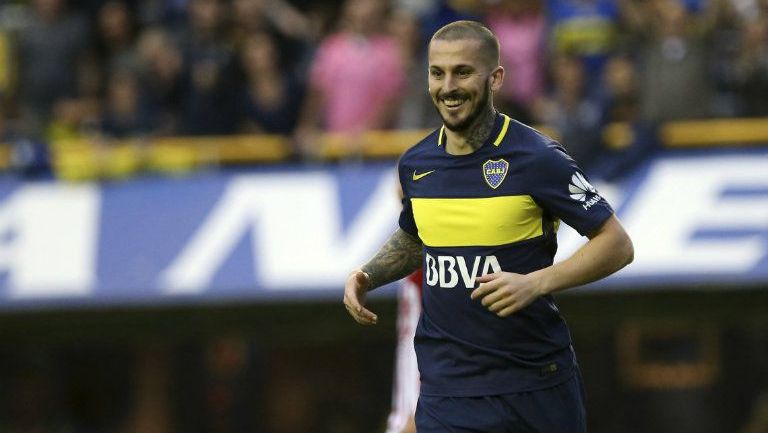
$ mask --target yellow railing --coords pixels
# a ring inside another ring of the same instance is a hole
[[[51,163],[58,178],[69,180],[116,179],[130,177],[140,172],[183,173],[205,166],[263,164],[285,161],[294,153],[292,143],[288,137],[277,135],[235,135],[207,137],[166,137],[147,140],[132,140],[110,141],[87,139],[60,141],[51,146]],[[670,122],[661,126],[659,136],[665,146],[673,148],[732,145],[762,145],[768,143],[768,118],[720,119]],[[319,159],[333,160],[353,156],[368,158],[395,158],[430,132],[427,130],[409,131],[371,131],[358,137],[352,138],[337,134],[325,134],[319,137],[316,154]],[[623,149],[634,141],[632,128],[626,122],[607,125],[603,132],[603,139],[612,149]],[[8,146],[0,146],[0,169],[9,167],[11,154]],[[546,126],[539,129],[557,139],[557,131]]]
[[[763,145],[768,143],[768,118],[747,118],[743,119],[718,119],[691,121],[679,121],[667,123],[660,128],[660,139],[665,146],[674,147],[687,147],[733,145]]]
[[[52,146],[51,161],[57,177],[67,180],[118,179],[132,176],[138,172],[184,173],[205,166],[261,164],[286,161],[294,151],[289,137],[274,135],[234,135],[230,136],[196,137],[164,137],[148,141],[136,140],[123,140],[106,142],[88,139],[61,141]],[[317,158],[325,160],[340,159],[357,153],[364,158],[395,158],[430,132],[428,131],[371,131],[357,138],[358,142],[351,143],[350,138],[339,134],[325,134],[319,139]]]

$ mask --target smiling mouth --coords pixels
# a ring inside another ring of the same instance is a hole
[[[441,100],[444,106],[448,108],[449,109],[456,109],[460,107],[466,102],[466,98],[460,98],[452,97],[450,98],[442,98]]]

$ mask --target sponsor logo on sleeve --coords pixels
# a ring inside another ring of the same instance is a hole
[[[594,187],[589,183],[581,173],[577,172],[572,177],[569,186],[570,197],[575,200],[581,202],[581,205],[586,211],[601,200],[601,198]]]

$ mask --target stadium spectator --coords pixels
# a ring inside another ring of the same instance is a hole
[[[240,53],[241,66],[245,75],[245,88],[240,92],[243,114],[243,124],[241,128],[246,132],[261,133],[290,134],[294,129],[305,90],[297,78],[290,72],[282,68],[280,56],[273,37],[269,33],[261,31],[250,35],[243,42]]]
[[[77,64],[77,86],[71,90],[70,96],[58,99],[54,104],[52,116],[45,129],[45,139],[54,147],[59,141],[84,138],[96,129],[101,106],[103,75],[103,70],[97,58],[91,53],[86,53]]]
[[[86,48],[88,33],[87,23],[82,16],[65,10],[64,0],[34,0],[32,4],[33,8],[33,15],[28,26],[21,29],[18,35],[17,57],[18,65],[18,103],[24,132],[40,133],[50,118],[55,101],[65,97],[71,97],[77,84],[77,64]]]
[[[553,56],[565,54],[576,56],[585,62],[586,76],[596,80],[586,83],[590,87],[596,85],[600,72],[605,61],[616,48],[619,38],[620,10],[616,1],[612,0],[547,0],[546,6],[550,28],[550,51]]]
[[[639,96],[637,85],[638,79],[633,59],[628,54],[617,54],[608,59],[604,66],[601,80],[600,91],[597,95],[600,113],[600,121],[597,131],[601,134],[600,141],[602,145],[596,153],[590,166],[590,175],[600,179],[610,181],[620,178],[631,172],[632,168],[643,161],[657,148],[658,138],[654,127],[643,122],[640,116]],[[623,124],[625,129],[618,128],[627,134],[612,134],[618,124]]]
[[[184,26],[177,31],[185,55],[194,54],[197,50],[216,49],[228,49],[227,33],[229,29],[226,22],[228,9],[228,5],[221,0],[189,0],[187,7],[187,18]]]
[[[768,2],[761,1],[762,8],[758,14],[744,24],[743,41],[739,55],[736,61],[736,70],[740,99],[743,104],[742,115],[751,116],[768,116]]]
[[[46,126],[44,137],[47,142],[54,144],[65,141],[77,140],[85,137],[82,126],[86,119],[84,106],[76,98],[63,98],[56,101],[52,110],[51,119]]]
[[[7,114],[7,108],[4,104],[0,104],[0,146],[2,150],[8,152],[9,158],[9,168],[14,172],[25,178],[32,178],[47,177],[50,173],[50,169],[47,150],[45,144],[39,141],[33,141],[18,133],[16,126]]]
[[[499,109],[524,123],[530,122],[519,115],[515,116],[513,112],[527,111],[544,90],[544,53],[546,33],[546,25],[542,0],[504,0],[489,7],[486,12],[486,21],[489,27],[499,38],[501,49],[501,61],[507,75],[496,101]]]
[[[96,37],[96,47],[102,64],[107,73],[118,70],[137,67],[137,61],[134,42],[135,36],[135,24],[132,12],[126,4],[119,0],[110,0],[102,5],[98,13]]]
[[[110,76],[107,88],[107,94],[104,111],[100,120],[100,130],[103,135],[112,138],[122,139],[148,135],[152,130],[150,117],[145,107],[140,94],[140,86],[134,73],[129,70],[114,73]]]
[[[303,66],[310,54],[319,33],[318,25],[305,14],[286,0],[233,0],[232,4],[234,31],[233,40],[238,44],[255,32],[267,32],[271,34],[278,51],[285,66],[292,68]]]
[[[566,147],[570,156],[574,158],[584,170],[589,171],[591,165],[601,150],[600,141],[600,108],[595,96],[587,94],[586,74],[584,64],[579,57],[567,55],[558,55],[552,62],[550,66],[550,73],[552,77],[552,89],[548,94],[541,97],[534,104],[533,113],[535,122],[547,125],[555,129]]]
[[[421,11],[420,19],[421,18],[423,33],[426,39],[441,27],[453,21],[468,19],[480,20],[481,4],[476,0],[400,0],[401,3],[407,3],[410,8]]]
[[[395,127],[399,129],[420,129],[433,127],[439,124],[439,119],[433,107],[428,91],[427,74],[426,44],[421,34],[417,16],[408,9],[401,8],[394,11],[389,22],[390,32],[398,41],[403,66],[406,72],[406,78],[404,95],[399,106]]]
[[[387,128],[393,126],[401,92],[405,82],[405,74],[396,40],[385,32],[387,5],[384,0],[347,0],[343,8],[340,28],[321,42],[311,66],[309,92],[303,108],[297,138],[302,151],[311,155],[319,150],[315,139],[319,128],[326,131],[346,134],[348,147],[354,150],[360,144],[357,137],[366,130]]]
[[[159,135],[169,135],[179,133],[181,129],[181,110],[184,92],[183,61],[181,52],[168,33],[164,29],[157,27],[145,29],[139,38],[137,45],[139,57],[139,72],[141,92],[147,99],[148,108],[154,120],[154,134]]]
[[[622,3],[624,15],[636,43],[640,70],[641,115],[643,119],[653,122],[706,117],[712,115],[714,85],[710,67],[712,60],[710,47],[712,32],[722,13],[724,0],[714,0],[706,5],[704,10],[697,12],[690,10],[682,0],[655,0],[651,2],[639,2],[628,0]]]
[[[639,120],[639,96],[637,86],[637,76],[633,59],[629,55],[617,54],[608,59],[603,70],[600,89],[598,96],[601,107],[601,127],[613,122],[634,122]]]
[[[237,116],[234,75],[234,57],[225,30],[224,22],[225,6],[221,0],[191,0],[189,7],[189,24],[182,34],[182,50],[185,61],[185,69],[189,76],[184,92],[183,103],[184,111],[182,132],[186,134],[199,135],[217,135],[230,134],[237,131]]]

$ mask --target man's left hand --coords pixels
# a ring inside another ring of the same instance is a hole
[[[480,283],[479,287],[471,292],[471,299],[475,300],[480,299],[483,306],[500,317],[507,317],[530,304],[537,298],[543,294],[539,288],[537,282],[532,276],[506,272],[498,272],[479,277],[475,280]]]

